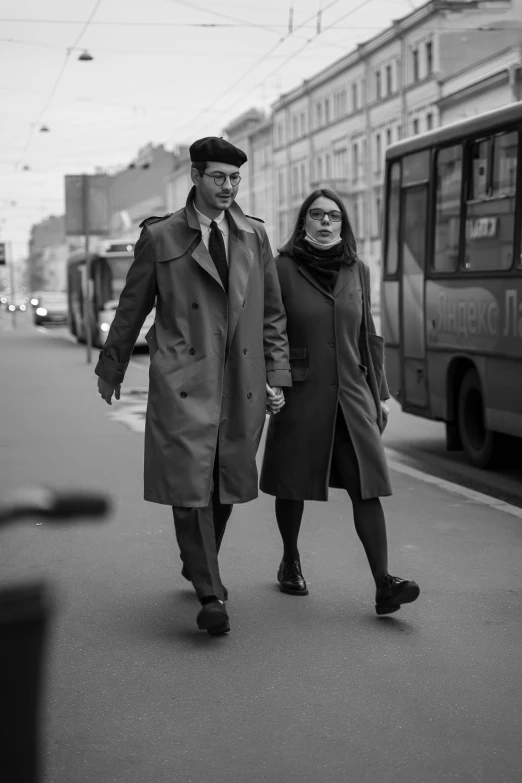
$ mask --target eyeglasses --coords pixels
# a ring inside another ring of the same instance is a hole
[[[219,186],[223,185],[228,177],[232,186],[238,185],[241,180],[241,177],[239,173],[234,173],[229,176],[222,173],[212,174],[208,174],[204,171],[204,175],[210,177],[214,180],[215,184]]]
[[[327,212],[319,208],[313,208],[309,210],[309,214],[311,218],[318,221],[322,220],[326,214],[331,222],[338,222],[342,221],[342,214],[339,210],[334,210]]]

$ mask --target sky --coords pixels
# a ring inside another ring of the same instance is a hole
[[[0,0],[0,241],[11,243],[13,260],[24,260],[31,226],[50,215],[64,214],[64,174],[92,173],[99,167],[111,169],[127,166],[146,143],[163,144],[169,149],[207,135],[222,135],[223,127],[252,106],[267,111],[278,97],[378,33],[396,19],[424,4],[424,0],[219,0],[74,0]],[[86,62],[77,59],[87,49],[94,59]],[[317,14],[321,8],[321,33],[317,33]]]

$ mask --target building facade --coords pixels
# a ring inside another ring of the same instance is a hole
[[[481,111],[516,98],[518,91],[511,86],[519,71],[511,65],[517,60],[516,31],[506,53],[506,28],[520,26],[522,17],[520,0],[431,0],[336,62],[279,99],[273,106],[273,120],[274,243],[282,243],[290,233],[303,197],[315,187],[330,187],[337,191],[347,206],[362,256],[371,266],[374,298],[378,298],[381,256],[382,191],[385,147],[402,138],[428,130],[455,118],[454,105],[468,103],[473,86],[490,78],[492,69],[504,67],[504,80],[510,85],[502,96],[494,97],[494,80],[482,90]],[[500,26],[504,28],[499,34],[472,31]]]

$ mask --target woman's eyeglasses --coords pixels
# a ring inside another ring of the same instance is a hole
[[[226,180],[228,175],[221,173],[212,174],[208,174],[204,172],[205,175],[212,178],[216,185],[220,186],[224,184]],[[238,185],[241,180],[241,177],[239,173],[233,173],[228,177],[232,186]]]
[[[331,222],[338,222],[342,221],[342,214],[339,210],[334,210],[327,212],[319,208],[313,208],[309,210],[309,214],[311,218],[318,221],[322,220],[326,214]]]

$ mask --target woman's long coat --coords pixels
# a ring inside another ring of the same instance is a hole
[[[121,383],[143,321],[156,303],[155,322],[147,336],[151,359],[145,437],[144,498],[150,502],[189,507],[205,507],[210,501],[214,458],[219,438],[219,482],[221,503],[244,503],[258,496],[258,478],[255,459],[265,419],[267,381],[273,386],[291,386],[286,323],[277,273],[266,232],[260,221],[247,218],[235,203],[229,210],[229,291],[227,296],[208,250],[203,243],[191,191],[186,207],[165,218],[145,222],[111,328],[95,372],[110,383]]]
[[[339,406],[343,412],[357,453],[363,498],[392,494],[381,437],[383,422],[380,401],[388,399],[389,394],[384,371],[384,341],[376,332],[371,312],[369,268],[360,261],[355,265],[342,264],[333,293],[323,286],[306,267],[285,254],[275,259],[286,313],[293,386],[285,392],[286,403],[281,412],[271,417],[267,435],[260,487],[266,493],[285,498],[307,500],[328,500],[328,487],[343,487],[331,467],[336,416]],[[354,379],[346,375],[354,369],[361,374],[355,383],[368,384],[371,397],[366,394],[367,405],[358,408],[349,393]],[[354,344],[345,325],[349,322],[353,325],[354,310],[362,315],[358,346]]]

